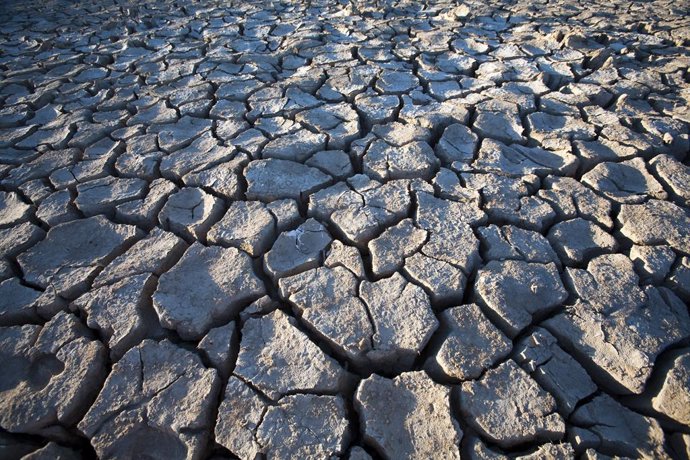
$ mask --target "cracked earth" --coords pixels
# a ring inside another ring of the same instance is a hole
[[[688,458],[690,451],[690,5],[685,1],[556,0],[547,2],[306,0],[290,2],[86,1],[4,1],[0,19],[0,457],[33,459],[114,458],[204,459],[208,458],[481,459]]]

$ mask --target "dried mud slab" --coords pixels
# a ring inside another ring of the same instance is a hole
[[[53,1],[5,1],[0,12],[0,355],[0,458],[349,458],[690,458],[687,349],[690,342],[690,18],[682,1],[652,0],[646,2],[559,0],[538,4],[469,0],[350,2],[97,1],[65,8]]]

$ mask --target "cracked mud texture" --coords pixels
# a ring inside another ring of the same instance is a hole
[[[0,366],[0,458],[322,459],[554,459],[657,458],[690,459],[690,5],[687,0],[619,1],[302,0],[277,2],[5,0],[0,8]]]

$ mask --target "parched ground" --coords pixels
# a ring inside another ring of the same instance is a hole
[[[405,1],[33,1],[5,1],[0,8],[0,458],[138,458],[185,459],[226,458],[465,459],[688,458],[690,451],[690,5],[686,0],[493,2]]]

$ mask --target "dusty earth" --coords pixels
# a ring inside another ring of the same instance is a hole
[[[116,1],[45,1],[2,2],[0,23],[0,458],[265,458],[429,459],[689,458],[690,446],[690,73],[690,6],[687,1],[416,2],[412,1]]]

